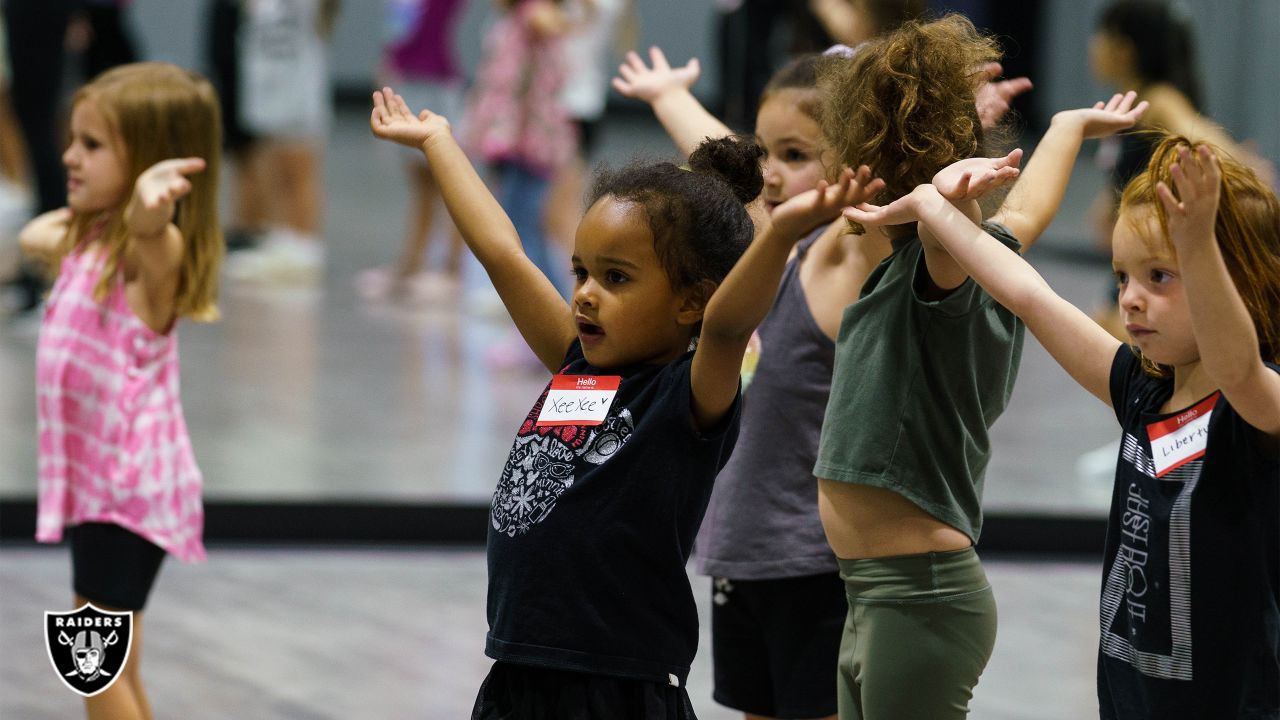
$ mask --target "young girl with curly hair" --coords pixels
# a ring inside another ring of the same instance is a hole
[[[1280,498],[1280,303],[1280,200],[1249,168],[1208,146],[1170,135],[1157,145],[1148,167],[1125,187],[1113,240],[1113,265],[1129,343],[1122,343],[1057,294],[1036,271],[955,210],[932,186],[924,185],[889,206],[847,211],[860,221],[872,223],[913,221],[931,229],[946,249],[999,302],[1018,315],[1074,380],[1114,410],[1123,432],[1109,517],[1101,594],[1098,693],[1101,718],[1273,718],[1280,714],[1280,614],[1277,610]]]
[[[996,605],[974,548],[980,535],[983,478],[990,455],[989,429],[1007,405],[1021,359],[1023,324],[974,283],[926,226],[905,222],[883,226],[893,249],[863,284],[858,301],[844,311],[836,342],[834,372],[815,466],[819,511],[828,541],[837,556],[848,602],[837,680],[840,718],[962,718],[992,649],[996,630]],[[821,80],[825,136],[843,163],[868,164],[886,184],[878,197],[886,202],[908,195],[918,184],[939,183],[964,217],[979,223],[983,216],[963,165],[940,173],[957,161],[988,152],[974,97],[987,65],[999,59],[995,43],[958,15],[927,23],[912,23],[862,48],[850,63],[830,65]],[[1012,256],[1043,231],[1060,203],[1080,141],[1131,126],[1143,109],[1130,93],[1093,108],[1062,113],[1047,132],[1020,183],[985,227]],[[1017,150],[982,167],[1000,181],[1016,176]]]

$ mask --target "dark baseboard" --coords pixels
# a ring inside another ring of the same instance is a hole
[[[318,502],[314,503],[206,501],[205,537],[207,544],[310,545],[484,546],[488,521],[488,505],[475,503],[410,504],[363,502]],[[1101,557],[1106,519],[1019,514],[993,513],[986,516],[979,549],[982,553],[1034,557],[1097,559]],[[5,499],[0,500],[0,541],[10,544],[30,542],[35,530],[35,500]]]

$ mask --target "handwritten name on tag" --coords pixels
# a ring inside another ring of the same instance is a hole
[[[1207,447],[1209,420],[1220,393],[1216,393],[1188,410],[1168,419],[1148,425],[1147,429],[1157,478],[1173,470],[1204,455]]]
[[[621,380],[621,376],[598,376],[556,375],[553,379],[536,424],[542,426],[578,425],[583,426],[599,425],[606,419]]]

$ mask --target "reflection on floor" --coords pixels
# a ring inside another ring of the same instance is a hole
[[[181,328],[183,400],[210,499],[453,501],[484,502],[490,494],[514,432],[547,376],[537,371],[491,371],[485,363],[486,348],[512,335],[510,321],[495,312],[477,267],[469,267],[468,289],[455,298],[418,309],[360,300],[351,283],[360,269],[389,262],[396,254],[407,195],[396,155],[374,147],[363,108],[340,111],[327,156],[327,265],[322,285],[308,289],[258,288],[226,282],[222,302],[225,320],[213,325],[186,324]],[[1011,406],[995,428],[985,497],[989,509],[1101,515],[1109,497],[1109,461],[1079,463],[1082,456],[1117,437],[1111,413],[1071,382],[1030,336]],[[0,498],[33,498],[35,471],[34,370],[35,320],[0,324]],[[1088,307],[1102,297],[1106,271],[1062,259],[1089,248],[1083,211],[1102,178],[1083,161],[1058,219],[1030,256],[1052,284],[1073,301]],[[622,117],[605,122],[602,145],[608,161],[618,165],[639,152],[662,156],[672,148],[651,118]]]
[[[485,565],[481,552],[369,550],[281,550],[214,549],[207,565],[185,566],[171,562],[164,567],[145,618],[144,675],[157,718],[275,720],[465,718],[490,661],[483,656]],[[1090,564],[1030,563],[996,560],[985,563],[999,603],[1000,628],[994,653],[971,704],[973,720],[1074,720],[1095,716],[1094,669],[1097,637],[1096,606],[1100,570]],[[69,564],[64,549],[5,548],[0,558],[0,717],[27,720],[60,720],[81,715],[80,702],[52,673],[43,643],[43,611],[70,609]],[[733,720],[742,716],[712,702],[706,615],[709,580],[694,576],[704,635],[688,686],[702,720]]]

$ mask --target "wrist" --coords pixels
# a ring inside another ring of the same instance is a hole
[[[140,241],[149,241],[156,240],[164,236],[168,229],[170,223],[166,221],[158,226],[154,227],[149,227],[141,226],[137,223],[126,223],[126,229],[130,238]]]
[[[419,149],[428,155],[434,148],[438,148],[448,144],[456,144],[451,133],[451,128],[446,127],[429,133],[419,145]]]
[[[663,88],[651,96],[647,102],[656,109],[661,105],[669,105],[673,103],[679,103],[693,95],[688,88],[682,85],[673,85]]]
[[[909,195],[911,204],[918,213],[939,209],[950,202],[933,183],[924,183],[915,187]]]
[[[1204,232],[1200,232],[1176,230],[1171,230],[1169,234],[1169,240],[1174,249],[1180,263],[1199,256],[1204,253],[1212,253],[1217,250],[1218,244],[1215,232],[1211,228]]]
[[[1065,110],[1055,113],[1052,117],[1050,123],[1050,129],[1073,131],[1083,137],[1086,125],[1086,121],[1077,110]]]

